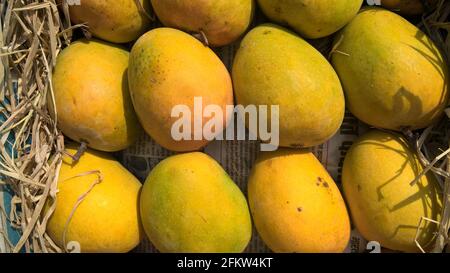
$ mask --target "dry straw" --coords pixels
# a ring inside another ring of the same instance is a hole
[[[15,228],[20,230],[21,238],[15,246],[8,243],[9,251],[17,252],[23,249],[27,252],[57,252],[61,251],[46,233],[46,223],[55,207],[56,186],[64,145],[62,136],[56,127],[57,114],[47,110],[55,108],[47,106],[54,103],[51,76],[56,58],[62,47],[70,41],[70,23],[66,13],[59,11],[54,0],[7,0],[0,3],[1,25],[0,55],[2,64],[5,68],[0,95],[0,110],[7,120],[0,125],[0,172],[2,183],[10,187],[14,194],[11,203],[11,211],[7,216],[5,209],[1,210],[2,216]],[[49,207],[44,214],[45,205]]]
[[[449,233],[450,227],[450,110],[448,107],[446,111],[447,116],[438,125],[428,128],[419,136],[415,139],[415,145],[422,163],[425,167],[424,173],[429,171],[433,172],[438,180],[442,190],[443,198],[443,208],[436,243],[433,252],[442,252],[450,243]],[[440,0],[437,9],[429,15],[424,17],[420,25],[442,50],[445,55],[447,61],[450,65],[450,2],[446,0]]]
[[[5,208],[0,203],[0,217],[7,220],[10,225],[20,231],[21,237],[18,243],[14,245],[9,242],[5,235],[4,228],[0,226],[0,237],[4,237],[9,252],[17,252],[23,249],[27,252],[60,252],[65,251],[55,244],[46,233],[46,224],[56,205],[57,182],[64,146],[64,138],[56,127],[57,115],[50,109],[55,109],[51,81],[51,76],[57,55],[63,47],[70,43],[73,28],[78,27],[70,25],[68,7],[65,2],[57,7],[56,0],[9,0],[0,2],[0,60],[5,69],[0,69],[0,115],[6,116],[6,121],[0,124],[0,185],[5,185],[11,189],[14,196],[11,202],[11,211],[7,214]],[[447,112],[449,119],[445,119],[439,124],[427,129],[419,136],[411,135],[427,172],[434,172],[442,188],[444,199],[443,214],[434,251],[440,253],[449,242],[450,214],[450,161],[449,157],[450,111]],[[450,1],[441,0],[436,11],[424,17],[420,25],[446,53],[447,59],[450,55],[450,22]],[[428,221],[434,222],[434,219],[422,219],[421,222]]]

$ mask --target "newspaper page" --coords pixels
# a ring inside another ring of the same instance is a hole
[[[247,194],[247,180],[254,162],[260,149],[260,144],[256,141],[220,141],[216,140],[209,144],[203,151],[218,161],[246,196]],[[324,144],[311,149],[329,172],[339,186],[344,158],[346,153],[357,137],[368,128],[349,113],[346,113],[343,125],[338,133],[330,140]],[[135,145],[124,151],[119,156],[126,167],[142,181],[144,181],[151,170],[155,166],[162,160],[171,155],[175,154],[163,148],[156,143],[148,136],[143,134]],[[218,49],[214,49],[217,54],[231,73],[232,66],[235,54],[239,46],[239,41],[229,46]],[[367,242],[362,238],[356,230],[353,230],[346,252],[362,252],[366,251]],[[254,228],[252,240],[247,248],[246,252],[255,253],[255,252],[264,253],[271,252],[258,235],[257,231]],[[327,48],[331,47],[331,39],[323,39],[310,42],[312,45],[325,54]],[[156,250],[147,239],[135,250],[138,252],[155,252]],[[265,17],[257,12],[253,21],[254,26],[266,22]]]
[[[260,148],[260,144],[256,141],[216,141],[210,143],[203,151],[218,161],[246,196],[247,194],[247,180]],[[344,159],[347,152],[358,137],[370,128],[361,122],[349,112],[346,112],[342,126],[335,136],[325,143],[310,149],[329,172],[339,187],[341,187],[341,178]],[[155,143],[149,136],[144,133],[135,145],[119,154],[123,164],[143,182],[151,170],[162,160],[174,154]],[[393,252],[386,249],[380,249],[376,242],[368,242],[359,234],[357,230],[353,228],[349,244],[345,252],[350,253],[373,252]],[[239,45],[239,41],[231,45],[217,49],[213,49],[231,73],[234,57]],[[332,41],[330,37],[307,41],[327,58],[332,46]],[[270,252],[269,248],[263,242],[254,228],[252,239],[246,251],[251,252]],[[260,24],[269,22],[257,9],[250,29]],[[157,250],[146,240],[135,250],[139,252],[153,252]],[[153,27],[161,27],[160,23],[156,21]]]
[[[211,156],[221,164],[233,180],[241,189],[246,195],[247,189],[247,180],[260,148],[259,142],[255,141],[216,141],[209,144],[204,150],[205,153]],[[343,124],[337,134],[330,140],[324,144],[311,149],[312,151],[322,163],[334,179],[340,185],[341,176],[344,159],[346,153],[357,137],[368,128],[360,122],[353,116],[347,112],[345,116]],[[162,160],[169,156],[175,154],[157,145],[149,136],[143,134],[136,144],[122,153],[122,163],[142,181],[144,181],[151,169],[155,166]],[[366,250],[367,243],[355,229],[346,252],[362,252]],[[233,58],[237,48],[237,44],[224,48],[217,52],[227,67],[231,69]],[[265,245],[254,230],[252,239],[247,249],[248,252],[267,252],[271,251]],[[147,252],[155,251],[154,247],[147,241],[140,246],[138,250]]]
[[[240,188],[244,194],[247,194],[247,180],[254,162],[260,149],[260,143],[256,141],[220,141],[216,140],[209,144],[203,151],[219,162],[224,168],[233,180]],[[347,113],[343,124],[339,132],[330,140],[324,144],[311,149],[312,151],[330,173],[339,186],[345,154],[358,136],[366,130],[366,126],[362,124],[355,118],[351,114]],[[120,157],[124,165],[142,181],[144,181],[151,170],[162,160],[169,156],[175,154],[157,145],[148,135],[143,134],[135,145],[123,152]],[[367,243],[355,229],[352,233],[350,242],[346,252],[365,252]],[[260,252],[265,253],[270,251],[258,235],[255,229],[253,232],[253,237],[246,251],[251,253]],[[157,250],[146,240],[136,251],[142,252],[152,252]]]

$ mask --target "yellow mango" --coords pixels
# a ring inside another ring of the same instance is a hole
[[[128,88],[127,76],[126,72],[129,59],[129,52],[118,46],[97,40],[79,40],[63,50],[58,57],[52,80],[57,114],[58,126],[67,137],[79,142],[85,141],[89,147],[95,149],[110,152],[122,150],[128,147],[135,141],[141,130],[138,120],[134,111]],[[54,106],[51,100],[48,105]]]
[[[363,0],[322,0],[318,1],[304,0],[258,0],[260,6],[265,15],[275,22],[281,24],[287,25],[291,27],[305,38],[313,39],[325,37],[334,33],[343,27],[357,14],[362,4]]]
[[[223,46],[231,43],[240,37],[246,30],[250,24],[253,18],[254,0],[217,0],[213,1],[205,0],[180,0],[176,1],[158,0],[151,0],[153,8],[158,17],[165,26],[182,29],[186,31],[197,32],[204,31],[209,43],[214,46]]]
[[[350,238],[350,225],[349,218],[345,204],[337,186],[326,170],[312,153],[306,151],[282,149],[276,152],[262,153],[259,157],[249,177],[248,192],[250,209],[258,232],[266,244],[275,252],[295,252],[306,253],[333,252],[344,252]]]
[[[146,234],[160,252],[201,252],[242,252],[246,247],[251,237],[251,220],[246,199],[240,190],[218,163],[204,153],[195,152],[173,156],[162,161],[152,170],[143,187],[140,204],[142,221]]]
[[[241,44],[235,57],[232,74],[237,103],[245,106],[250,105],[279,105],[279,121],[280,145],[284,147],[308,147],[322,144],[334,135],[342,123],[345,109],[345,102],[342,88],[337,75],[332,67],[320,53],[305,41],[292,32],[277,26],[268,24],[256,27],[247,34]],[[268,122],[272,122],[271,117]],[[258,132],[253,132],[256,136]]]
[[[87,24],[89,30],[94,36],[110,42],[119,43],[124,43],[132,41],[136,39],[150,28],[150,24],[149,13],[151,9],[148,0],[138,0],[143,10],[139,7],[135,0],[81,0],[80,5],[70,5],[69,8],[71,21],[76,24]]]
[[[227,105],[233,105],[233,93],[231,79],[227,69],[215,53],[195,38],[179,30],[168,28],[159,28],[151,31],[142,36],[133,47],[131,52],[129,69],[128,73],[130,90],[136,112],[145,130],[157,143],[170,150],[183,152],[199,150],[208,143],[208,139],[195,140],[195,131],[203,129],[194,126],[194,101],[195,97],[201,98],[203,106],[218,105],[225,114]],[[192,138],[176,141],[172,135],[172,127],[179,117],[172,117],[172,110],[179,105],[186,105],[192,113],[191,120],[191,126]],[[229,121],[231,115],[223,114],[223,128],[216,128],[218,134],[225,128]],[[208,122],[211,118],[203,117],[202,125]]]
[[[88,150],[76,164],[68,155],[64,157],[58,180],[58,190],[56,202],[56,209],[48,222],[47,229],[49,235],[61,248],[65,248],[64,243],[70,246],[74,242],[79,244],[81,252],[86,253],[93,252],[97,253],[108,252],[124,253],[130,251],[138,245],[141,237],[141,230],[138,204],[141,185],[137,179],[115,160],[110,156],[104,153]],[[65,150],[70,154],[75,154],[76,150],[71,146]]]
[[[342,82],[346,96],[348,107],[354,115],[363,121],[375,127],[395,130],[424,128],[430,125],[440,118],[448,102],[449,95],[448,88],[448,68],[442,54],[429,38],[415,26],[396,14],[380,8],[368,8],[356,16],[336,37],[335,44],[336,50],[332,56],[332,62]]]
[[[424,0],[381,0],[381,2],[382,6],[386,8],[404,15],[415,15],[420,14],[424,12],[424,6],[422,2]],[[436,5],[437,1],[435,0],[426,0],[431,7]]]
[[[423,177],[413,187],[411,184],[423,169],[416,155],[408,146],[407,142],[400,136],[377,130],[373,130],[359,138],[353,145],[346,156],[343,168],[343,187],[345,196],[352,215],[353,222],[359,231],[367,240],[379,242],[383,247],[394,250],[409,252],[416,252],[420,250],[415,243],[416,232],[418,232],[418,241],[425,250],[431,246],[434,240],[434,234],[437,230],[437,224],[426,221],[419,227],[419,223],[423,217],[439,221],[441,209],[441,196],[436,181],[431,173]]]

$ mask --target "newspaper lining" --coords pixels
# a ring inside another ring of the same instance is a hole
[[[247,180],[254,162],[255,162],[260,146],[257,141],[213,141],[203,151],[218,161],[247,197]],[[322,163],[339,186],[340,186],[340,178],[345,154],[358,136],[368,128],[347,111],[343,124],[335,136],[327,142],[311,149],[312,151]],[[136,144],[122,153],[120,157],[124,166],[137,176],[143,182],[151,170],[155,166],[162,160],[171,155],[176,154],[161,147],[157,144],[148,136],[143,134]],[[239,45],[239,41],[231,45],[214,50],[231,73],[234,57]],[[271,252],[258,235],[254,225],[253,227],[252,239],[245,251],[252,253],[256,252],[263,253]],[[365,252],[367,243],[355,229],[352,233],[350,241],[348,246],[346,252]],[[330,39],[326,38],[310,42],[321,52],[327,52],[326,47],[330,47]],[[157,252],[147,239],[135,250],[139,252]],[[251,28],[263,23],[267,23],[267,19],[260,12],[256,12]],[[155,28],[161,25],[156,21]]]
[[[246,196],[247,194],[247,180],[253,165],[260,149],[260,143],[256,141],[221,141],[215,140],[205,147],[203,151],[218,161]],[[311,150],[322,163],[339,186],[340,186],[341,176],[344,159],[346,153],[358,136],[367,130],[367,126],[358,121],[357,119],[347,112],[345,116],[343,124],[337,134],[327,142],[311,149]],[[161,147],[147,135],[143,134],[135,145],[121,153],[120,157],[124,166],[137,176],[143,182],[149,173],[159,162],[168,157],[175,154]],[[358,253],[366,251],[367,241],[355,230],[353,230],[349,244],[345,252],[350,253]],[[254,227],[253,230],[253,235],[250,243],[245,252],[256,253],[268,253],[270,250],[258,235]],[[156,250],[147,239],[135,250],[139,252],[156,252]]]

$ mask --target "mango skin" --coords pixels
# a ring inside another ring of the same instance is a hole
[[[420,174],[423,169],[416,155],[407,145],[404,139],[396,135],[376,130],[372,130],[358,139],[353,145],[346,156],[344,164],[342,177],[344,194],[351,212],[353,222],[358,230],[367,240],[379,242],[383,247],[404,252],[420,252],[414,241],[421,216],[439,221],[442,201],[436,181],[430,173],[422,178],[418,184],[411,187],[410,183]],[[424,220],[419,233],[419,241],[422,247],[426,249],[433,245],[434,238],[433,232],[437,232],[437,225]]]
[[[73,5],[69,6],[71,21],[76,24],[82,24],[87,23],[90,32],[96,37],[114,43],[126,43],[135,40],[147,30],[150,28],[150,20],[147,15],[141,12],[134,0],[81,0],[81,5]],[[151,8],[148,0],[139,0],[145,11],[149,14]]]
[[[235,57],[232,73],[236,99],[238,104],[246,105],[279,105],[280,137],[280,147],[309,147],[322,144],[334,135],[342,123],[345,110],[345,101],[343,91],[337,75],[324,57],[314,48],[295,34],[279,26],[268,24],[255,27],[245,36]]]
[[[204,32],[210,45],[215,46],[222,46],[227,45],[235,41],[244,33],[251,23],[253,17],[254,7],[254,0],[217,0],[213,1],[207,0],[181,0],[177,1],[157,0],[151,0],[153,8],[158,17],[165,26],[176,28],[192,32]]]
[[[426,128],[440,118],[447,104],[449,96],[448,87],[448,68],[440,51],[427,36],[417,28],[398,15],[387,10],[376,8],[370,8],[363,11],[336,36],[335,44],[337,52],[332,55],[332,63],[342,82],[346,96],[348,107],[353,114],[361,120],[375,127],[394,130]]]
[[[240,190],[218,163],[203,153],[196,152],[173,156],[164,160],[154,168],[148,177],[143,187],[140,204],[142,221],[146,234],[159,251],[164,252],[199,253],[212,252],[242,252],[246,247],[251,237],[251,219],[246,199]]]
[[[343,27],[357,14],[362,4],[363,0],[327,0],[315,1],[293,0],[258,0],[259,5],[266,16],[271,20],[279,24],[288,25],[305,38],[314,39],[321,38],[333,34]]]
[[[421,0],[381,0],[381,2],[382,6],[403,15],[417,15],[423,13],[425,10]],[[437,0],[428,0],[431,5],[434,6],[437,4]]]
[[[102,253],[106,252],[121,253],[129,252],[138,245],[142,236],[138,205],[141,183],[121,165],[108,154],[91,150],[88,150],[75,165],[70,157],[65,156],[59,173],[56,209],[49,220],[47,227],[48,234],[58,245],[64,249],[63,242],[63,234],[66,223],[79,198],[88,191],[101,175],[102,179],[100,183],[94,186],[77,208],[68,226],[66,234],[66,244],[72,241],[79,242],[82,253]],[[75,154],[77,150],[70,146],[65,150],[70,154]]]
[[[146,132],[160,145],[170,150],[179,152],[196,151],[208,144],[208,139],[194,140],[194,97],[202,97],[204,107],[211,104],[219,105],[226,114],[226,105],[234,105],[231,78],[225,66],[213,51],[191,36],[179,30],[168,28],[158,28],[147,33],[140,38],[132,48],[128,73],[130,90],[136,112]],[[178,105],[187,105],[192,112],[191,121],[192,136],[190,140],[175,141],[171,134],[172,125],[180,118],[171,117],[172,108]],[[228,125],[231,115],[223,114],[223,124]],[[211,118],[203,118],[203,126]],[[225,128],[217,128],[217,133],[221,132]]]
[[[61,52],[58,57],[52,80],[57,114],[58,126],[67,137],[79,142],[85,141],[91,148],[103,151],[113,152],[122,150],[133,144],[142,130],[134,110],[128,88],[127,74],[126,74],[129,58],[129,52],[118,46],[97,40],[87,40],[83,39],[73,43]],[[49,102],[49,106],[53,106],[53,102]]]
[[[255,226],[265,243],[275,252],[323,253],[336,252],[344,252],[350,238],[350,222],[346,207],[338,188],[328,173],[314,155],[306,151],[283,149],[275,152],[261,153],[249,177],[248,191],[249,203]]]

